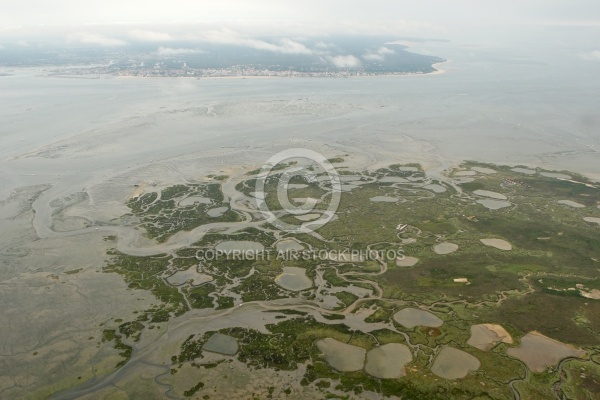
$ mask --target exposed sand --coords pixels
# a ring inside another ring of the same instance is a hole
[[[412,361],[412,355],[410,350],[406,345],[395,343],[390,343],[370,350],[366,356],[366,360],[365,371],[369,374],[379,378],[388,379],[393,379],[401,377],[405,375],[405,365]]]
[[[275,278],[275,282],[280,286],[288,290],[299,291],[307,289],[311,287],[313,283],[306,275],[306,271],[304,268],[294,267],[283,267],[283,273],[279,275]]]
[[[508,242],[504,240],[500,239],[489,238],[487,239],[480,239],[481,243],[487,246],[493,247],[497,249],[505,251],[509,251],[512,250],[512,245]]]
[[[589,299],[600,300],[600,290],[598,289],[593,289],[589,290],[579,289],[580,294],[584,297]]]
[[[433,248],[433,249],[436,254],[443,255],[452,253],[458,250],[459,246],[453,243],[448,242],[444,242],[442,243],[436,244]]]
[[[145,190],[145,184],[141,184],[143,185],[139,185],[136,187],[134,189],[127,198],[127,201],[137,198],[143,194]]]
[[[317,341],[316,345],[325,356],[327,361],[332,368],[342,372],[357,371],[362,369],[364,365],[366,352],[364,348],[346,344],[331,338],[328,338]]]
[[[557,365],[560,360],[569,357],[576,357],[581,358],[585,356],[586,352],[582,350],[547,337],[538,332],[533,331],[521,338],[521,343],[520,347],[507,349],[507,354],[524,362],[532,372],[542,372],[548,367]]]
[[[484,351],[489,351],[500,342],[509,344],[513,343],[512,337],[502,326],[493,324],[482,324],[471,326],[471,336],[467,343],[472,346]]]
[[[404,308],[393,315],[394,320],[406,327],[410,329],[414,328],[416,326],[438,327],[443,324],[443,320],[442,320],[433,314],[427,311],[422,310],[413,308]]]
[[[569,206],[575,208],[584,208],[585,206],[585,205],[569,200],[560,200],[556,203]]]
[[[434,361],[431,370],[434,374],[448,380],[452,380],[464,378],[469,372],[478,370],[481,364],[477,358],[461,350],[456,349],[452,347],[444,347],[437,356]]]
[[[477,190],[473,191],[473,193],[479,196],[493,198],[493,199],[502,200],[507,200],[506,196],[500,193],[495,192],[486,190]]]
[[[211,352],[216,353],[228,355],[235,355],[238,350],[238,345],[237,340],[233,337],[223,334],[219,333],[215,333],[209,338],[207,342],[203,345],[202,350]]]
[[[583,219],[587,222],[593,223],[600,224],[600,218],[594,217],[584,217]]]
[[[415,265],[419,262],[418,258],[407,256],[403,256],[405,257],[398,257],[396,260],[396,266],[401,267],[411,267]]]

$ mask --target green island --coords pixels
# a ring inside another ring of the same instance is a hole
[[[123,368],[136,361],[137,344],[156,339],[156,329],[173,331],[160,356],[170,372],[160,377],[174,396],[204,399],[214,398],[218,380],[224,381],[232,396],[245,384],[232,376],[243,368],[259,381],[263,375],[293,377],[253,384],[255,398],[297,398],[299,391],[309,388],[325,398],[354,399],[368,392],[405,399],[595,399],[600,390],[600,186],[572,172],[466,162],[434,178],[416,164],[398,164],[375,170],[341,172],[341,200],[332,220],[313,232],[285,232],[266,222],[256,206],[255,184],[260,169],[210,180],[207,184],[179,185],[156,191],[151,188],[126,203],[147,237],[161,244],[205,224],[215,225],[198,240],[169,251],[146,256],[132,256],[119,251],[117,235],[104,239],[115,244],[103,272],[120,274],[132,290],[150,290],[158,300],[156,306],[137,312],[137,319],[103,327],[102,341],[113,342],[123,359],[114,368]],[[286,190],[294,205],[315,198],[312,214],[280,216],[291,225],[319,219],[329,205],[334,187],[325,179],[307,180],[297,177],[289,181]],[[271,210],[281,211],[275,193],[282,175],[294,162],[273,169],[266,181],[264,200]],[[236,199],[222,190],[227,181],[235,187]],[[337,164],[345,162],[346,156],[329,159]],[[186,334],[173,334],[184,325]]]

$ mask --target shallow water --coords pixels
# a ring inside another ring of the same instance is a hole
[[[193,266],[188,269],[184,271],[179,271],[172,275],[167,278],[167,281],[174,286],[178,286],[188,282],[194,286],[209,282],[214,279],[209,275],[200,273],[197,270],[197,266]]]
[[[449,380],[464,378],[469,372],[478,370],[481,364],[479,360],[470,354],[458,349],[451,347],[444,347],[436,357],[430,370],[436,375]]]
[[[249,241],[225,241],[216,245],[214,249],[221,251],[242,251],[240,252],[251,251],[260,252],[264,250],[264,246],[261,243]]]
[[[399,198],[387,196],[376,196],[369,199],[373,202],[383,202],[394,203],[400,200],[399,199]]]
[[[412,361],[412,355],[410,350],[406,345],[395,343],[389,343],[371,350],[367,353],[366,357],[365,372],[378,378],[389,379],[395,379],[405,375],[405,365]]]
[[[363,348],[343,343],[331,338],[326,338],[316,342],[318,348],[325,356],[327,361],[331,367],[339,371],[346,372],[361,370],[364,365],[366,352]]]
[[[534,372],[542,372],[548,367],[557,365],[560,360],[569,357],[583,357],[585,352],[574,347],[560,342],[556,340],[547,337],[537,332],[531,332],[521,338],[521,345],[516,348],[508,348],[507,354],[522,361]]]
[[[490,239],[480,239],[480,242],[485,245],[488,246],[496,248],[500,250],[509,251],[507,250],[512,250],[512,245],[508,242],[504,240],[500,239],[488,238]]]
[[[439,318],[433,314],[427,311],[411,308],[405,308],[395,313],[393,318],[399,323],[408,328],[411,329],[417,326],[438,327],[442,325],[443,321]]]
[[[468,344],[483,351],[489,351],[499,343],[501,342],[509,344],[513,343],[512,337],[510,335],[502,326],[490,324],[471,325],[471,335],[467,343]]]
[[[585,206],[584,204],[578,203],[574,201],[568,200],[560,200],[559,199],[558,204],[566,205],[570,207],[577,208],[584,208]]]
[[[433,249],[436,254],[443,255],[453,253],[458,250],[459,246],[453,243],[448,242],[444,242],[442,243],[436,244],[433,248]]]
[[[505,200],[508,198],[504,195],[496,192],[484,190],[475,190],[473,193],[479,196],[487,197],[500,200]]]
[[[503,208],[510,207],[511,203],[507,201],[490,199],[480,199],[482,200],[477,200],[476,203],[480,204],[487,208],[491,210],[497,210]]]
[[[235,355],[238,350],[238,345],[237,340],[233,337],[224,334],[218,333],[214,333],[207,341],[203,346],[202,350],[221,354],[230,355]]]
[[[294,267],[283,267],[283,273],[279,275],[274,279],[277,284],[285,289],[295,291],[299,291],[307,289],[311,287],[313,283],[306,275],[306,271],[304,268]]]

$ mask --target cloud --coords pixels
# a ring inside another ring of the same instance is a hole
[[[595,50],[590,52],[582,54],[581,53],[581,58],[585,60],[600,61],[600,50]]]
[[[162,32],[137,29],[129,31],[128,35],[132,38],[141,41],[157,42],[164,41],[171,41],[175,39],[169,34]]]
[[[71,41],[75,41],[86,44],[92,44],[104,46],[120,46],[128,44],[121,40],[107,37],[103,35],[91,33],[78,33],[70,36],[69,39]]]
[[[160,56],[174,56],[181,55],[198,54],[207,53],[204,51],[199,49],[181,48],[174,48],[162,47],[162,46],[157,49],[156,54]]]
[[[360,60],[356,57],[351,55],[342,55],[338,56],[331,56],[327,59],[334,65],[339,68],[354,68],[360,66],[361,64]]]
[[[242,46],[262,50],[286,54],[314,54],[314,51],[309,48],[301,42],[286,38],[280,39],[273,43],[267,42],[263,40],[244,37],[237,32],[230,29],[222,29],[209,31],[195,37],[195,40],[211,43],[225,44]]]
[[[371,61],[383,61],[386,55],[395,53],[396,52],[384,46],[381,46],[377,51],[373,52],[369,52],[362,56],[363,59]]]

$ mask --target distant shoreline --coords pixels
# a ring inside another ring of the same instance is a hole
[[[87,67],[79,67],[72,66],[62,69],[58,68],[51,70],[40,69],[40,72],[45,72],[47,77],[70,78],[95,79],[112,77],[117,78],[190,78],[201,79],[220,78],[238,78],[236,79],[255,78],[351,78],[366,77],[389,76],[419,76],[438,75],[447,72],[438,66],[447,62],[450,60],[444,60],[444,61],[430,65],[433,71],[427,72],[418,71],[410,72],[389,72],[339,71],[335,72],[331,71],[312,72],[257,70],[248,69],[241,72],[234,70],[223,69],[219,70],[214,69],[192,70],[162,70],[159,72],[151,70],[133,73],[129,71],[117,71],[113,72],[99,71],[95,71]]]

